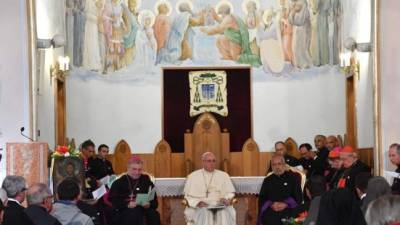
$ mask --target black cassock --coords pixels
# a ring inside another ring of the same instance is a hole
[[[400,195],[400,178],[394,178],[392,186],[392,190],[393,194]],[[400,167],[399,165],[395,172],[400,173]]]
[[[114,173],[111,162],[105,159],[102,159],[97,157],[95,158],[90,158],[88,161],[88,173],[89,173],[91,177],[95,177],[98,181],[99,180],[108,175],[110,175],[114,174]]]
[[[115,213],[112,220],[114,225],[160,225],[160,215],[156,210],[158,206],[157,195],[150,203],[150,207],[147,209],[141,206],[137,206],[134,208],[128,208],[129,201],[135,198],[138,193],[148,193],[150,187],[154,188],[154,184],[150,180],[149,176],[145,175],[141,175],[140,178],[136,179],[131,178],[129,175],[124,175],[113,183],[109,193],[109,198],[112,204],[115,209]]]
[[[263,183],[261,189],[259,196],[259,222],[263,225],[282,225],[281,218],[291,217],[291,210],[301,203],[302,199],[302,193],[300,183],[295,174],[291,172],[285,172],[280,176],[273,174],[265,178]],[[275,202],[284,202],[288,204],[288,208],[282,211],[278,212],[274,211],[270,206]]]

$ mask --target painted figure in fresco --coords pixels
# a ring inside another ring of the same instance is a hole
[[[333,25],[332,38],[332,45],[333,55],[332,64],[337,66],[340,62],[340,56],[342,40],[342,34],[341,30],[342,22],[342,16],[343,12],[341,0],[331,0],[332,14]]]
[[[157,53],[159,53],[160,49],[164,48],[171,29],[171,22],[169,16],[171,12],[171,6],[169,2],[167,1],[158,1],[156,5],[156,9],[157,15],[155,19],[154,26],[154,35],[157,42]]]
[[[310,7],[310,11],[311,31],[311,35],[310,52],[313,62],[314,65],[319,65],[319,60],[318,39],[318,16],[317,12],[318,0],[309,0]]]
[[[187,59],[191,59],[193,55],[192,51],[193,49],[193,40],[194,32],[192,27],[200,25],[203,23],[203,17],[197,16],[192,12],[193,7],[190,1],[180,1],[177,6],[179,12],[174,19],[172,24],[170,33],[168,38],[164,47],[159,50],[159,54],[157,56],[157,63],[167,63],[176,64]]]
[[[139,14],[138,18],[140,26],[136,36],[136,57],[135,62],[136,66],[140,71],[149,72],[154,68],[156,60],[157,44],[152,27],[154,23],[155,17],[153,13],[149,10],[142,10]]]
[[[111,44],[110,49],[109,49],[112,60],[112,67],[114,71],[118,70],[122,67],[121,58],[122,58],[124,53],[123,38],[124,31],[126,27],[122,18],[123,12],[123,4],[121,0],[112,0],[111,4],[112,10],[112,33]]]
[[[106,52],[107,52],[105,35],[104,34],[104,30],[103,19],[102,15],[105,3],[105,0],[97,0],[95,3],[97,10],[97,21],[98,37],[99,47],[101,67],[101,71],[104,73],[106,71],[104,71],[106,63]]]
[[[139,26],[137,19],[137,14],[138,16],[137,10],[140,6],[138,1],[136,0],[128,0],[128,6],[126,7],[124,6],[123,20],[126,25],[127,30],[124,36],[123,37],[123,46],[125,50],[124,54],[122,58],[122,66],[127,66],[131,64],[134,60],[136,53],[135,49],[136,47],[135,40]]]
[[[292,46],[293,26],[289,23],[288,19],[289,15],[289,7],[288,0],[280,0],[280,8],[281,6],[280,13],[280,25],[282,41],[282,45],[285,58],[285,60],[293,64],[293,55]]]
[[[94,0],[86,0],[85,8],[86,18],[83,54],[83,67],[86,69],[96,71],[100,71],[102,67],[101,65],[100,48],[98,34],[98,28],[97,23],[98,17],[97,8]]]
[[[282,72],[284,68],[285,62],[284,54],[282,46],[280,25],[279,20],[276,15],[278,14],[271,8],[271,9],[265,11],[263,15],[263,26],[258,29],[257,38],[260,48],[260,56],[264,71],[277,74]]]
[[[86,17],[85,14],[85,1],[87,0],[75,0],[74,16],[73,41],[74,46],[73,53],[73,65],[77,67],[82,67],[83,55],[84,40],[85,30]]]
[[[317,0],[317,20],[318,42],[318,55],[319,57],[315,65],[318,66],[325,65],[329,63],[329,26],[328,19],[329,13],[331,6],[331,0]]]
[[[74,9],[75,7],[74,0],[66,0],[65,18],[66,36],[66,40],[65,55],[69,57],[71,61],[72,63],[73,61],[73,34],[74,26]]]
[[[233,7],[231,3],[227,1],[221,1],[217,7],[217,13],[215,13],[215,18],[220,23],[216,26],[210,27],[203,27],[199,30],[209,35],[218,35],[217,40],[217,46],[219,50],[222,60],[232,60],[238,62],[238,63],[249,64],[253,66],[259,66],[261,65],[259,57],[251,52],[249,41],[249,35],[246,24],[240,18],[235,16],[231,14]],[[218,12],[221,16],[217,15]]]
[[[312,66],[312,59],[309,51],[310,47],[311,39],[311,28],[310,15],[307,2],[306,0],[293,0],[292,3],[289,16],[289,21],[293,26],[294,29],[293,34],[293,56],[294,56],[293,60],[294,66],[301,69],[308,68]]]
[[[102,33],[104,41],[103,40],[105,50],[105,54],[101,56],[103,57],[102,58],[103,74],[107,73],[110,62],[111,64],[110,48],[112,44],[111,42],[112,36],[112,9],[111,0],[102,0],[104,1],[104,3],[99,20],[101,20],[101,22],[99,22],[99,30],[103,32]]]
[[[242,4],[242,7],[244,12],[246,16],[245,21],[248,28],[249,36],[250,47],[253,54],[257,55],[261,54],[259,52],[259,47],[257,44],[256,38],[257,34],[257,28],[261,22],[261,14],[259,11],[259,2],[255,0],[244,0]]]

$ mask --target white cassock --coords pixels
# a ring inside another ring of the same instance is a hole
[[[215,213],[205,207],[203,208],[196,207],[201,200],[211,206],[216,206],[221,198],[230,199],[234,198],[235,191],[234,187],[228,174],[219,170],[214,170],[213,172],[209,172],[203,169],[199,169],[191,173],[187,178],[184,190],[185,198],[188,202],[188,207],[186,207],[185,212],[186,221],[190,224],[199,225],[236,225],[236,214],[235,210],[232,206],[228,206],[222,209],[218,209]]]

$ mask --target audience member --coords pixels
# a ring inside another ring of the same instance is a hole
[[[83,165],[85,176],[85,185],[86,185],[85,189],[84,198],[88,199],[93,198],[92,193],[93,191],[97,189],[97,181],[95,177],[91,176],[90,171],[89,165],[89,161],[94,157],[95,153],[95,144],[90,140],[85,140],[81,145],[81,154],[80,156],[83,163]]]
[[[42,183],[38,183],[29,188],[27,192],[27,196],[28,206],[25,210],[25,212],[35,225],[61,225],[61,223],[54,217],[48,213],[52,211],[53,205],[53,196],[50,190],[47,185]]]
[[[366,198],[365,196],[362,206],[361,204],[361,208],[364,214],[365,214],[369,204],[374,200],[382,196],[391,194],[391,189],[389,183],[382,177],[378,176],[370,179],[367,185],[366,194]]]
[[[365,217],[368,225],[396,225],[400,224],[400,196],[394,195],[385,195],[371,202],[367,210]]]
[[[234,198],[235,189],[228,174],[222,171],[215,169],[216,165],[216,158],[214,154],[210,152],[204,152],[201,158],[203,168],[192,172],[187,178],[184,190],[185,198],[187,200],[188,206],[185,210],[185,217],[187,221],[193,221],[194,225],[214,224],[217,225],[236,225],[236,214],[235,210],[231,204],[231,200]],[[206,207],[215,207],[217,205],[224,205],[225,207],[215,212],[213,212]]]
[[[365,220],[360,208],[358,199],[352,190],[344,188],[345,189],[337,189],[331,190],[323,195],[322,196],[320,202],[320,206],[316,224],[321,225],[366,225]]]
[[[333,189],[336,188],[339,181],[344,171],[343,167],[343,163],[341,159],[340,158],[340,152],[337,148],[337,150],[333,150],[329,152],[328,159],[329,164],[330,166],[326,174],[326,178],[328,185],[329,189]]]
[[[259,204],[259,222],[263,225],[281,225],[281,218],[285,218],[291,215],[291,210],[299,205],[302,201],[302,192],[300,184],[293,173],[289,171],[286,171],[286,165],[284,157],[279,154],[275,154],[271,160],[272,169],[273,173],[265,178],[262,185],[259,195],[258,206]]]
[[[115,224],[122,225],[142,225],[145,220],[147,225],[160,225],[160,216],[157,211],[158,204],[156,194],[154,199],[142,205],[136,205],[136,196],[141,193],[148,193],[150,187],[155,188],[153,183],[148,175],[142,174],[143,170],[143,161],[138,157],[134,156],[129,160],[127,168],[127,173],[114,182],[109,193],[109,198],[116,211],[113,221]]]
[[[389,158],[391,162],[394,166],[397,166],[396,173],[400,173],[400,144],[395,143],[389,146]],[[395,176],[393,180],[392,187],[391,186],[393,194],[399,194],[400,196],[400,180],[399,176]]]
[[[67,225],[71,224],[78,225],[93,225],[93,222],[89,216],[83,213],[79,209],[76,204],[80,198],[80,189],[78,184],[73,180],[67,178],[61,182],[57,188],[57,192],[58,200],[54,205],[51,214],[63,225]]]
[[[26,214],[24,211],[25,208],[21,205],[24,201],[26,196],[26,182],[24,178],[20,176],[6,176],[3,182],[2,187],[7,193],[8,200],[8,204],[4,212],[4,216],[3,225],[32,225],[34,224],[30,218]]]
[[[315,159],[314,157],[315,163],[318,167],[318,170],[316,167],[315,170],[316,172],[313,174],[318,175],[324,175],[324,171],[328,168],[328,164],[327,159],[328,159],[329,151],[327,147],[326,146],[326,137],[323,135],[316,135],[314,139],[314,143],[317,150],[316,155]]]
[[[339,146],[339,142],[337,138],[338,137],[336,137],[332,135],[331,135],[327,137],[326,140],[326,146],[329,151],[332,151],[334,148],[339,147],[341,146]]]
[[[98,180],[108,175],[110,175],[114,174],[113,168],[111,162],[106,159],[106,157],[109,153],[109,148],[106,144],[101,144],[98,148],[98,154],[97,156],[90,159],[89,160],[89,171],[88,171],[90,175]]]
[[[275,154],[280,155],[285,158],[284,159],[286,164],[292,167],[295,167],[300,165],[300,163],[298,159],[292,156],[287,153],[287,148],[285,143],[281,141],[279,141],[274,144],[275,149]],[[270,172],[272,171],[271,162],[270,165],[268,172]]]
[[[360,173],[363,172],[371,172],[371,170],[369,166],[359,160],[358,161],[357,155],[353,148],[349,146],[345,146],[340,153],[340,158],[343,162],[343,166],[345,170],[339,180],[338,184],[338,188],[345,188],[345,187],[355,191],[354,184],[355,177]]]
[[[299,146],[299,151],[301,155],[301,157],[299,160],[300,165],[302,166],[307,176],[308,177],[312,176],[314,173],[313,163],[316,156],[315,152],[312,151],[312,146],[308,143],[304,143]]]

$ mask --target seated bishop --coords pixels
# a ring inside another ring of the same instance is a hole
[[[289,217],[294,209],[302,202],[302,194],[301,185],[299,181],[296,177],[295,173],[286,170],[287,166],[284,157],[281,155],[276,154],[271,158],[272,173],[264,179],[259,195],[259,224],[266,225],[282,225],[282,219]]]
[[[231,204],[233,198],[235,194],[235,189],[228,174],[222,171],[215,169],[216,161],[215,155],[211,152],[207,152],[202,155],[202,160],[203,168],[192,172],[187,178],[184,190],[185,198],[187,200],[188,206],[185,210],[185,216],[188,224],[197,225],[236,225],[236,213]]]
[[[137,198],[139,194],[145,194],[149,192],[149,188],[154,188],[154,185],[149,176],[142,173],[143,169],[143,161],[138,157],[134,156],[128,161],[127,174],[122,176],[113,183],[109,193],[109,198],[115,210],[115,212],[112,223],[117,225],[160,225],[160,216],[157,211],[158,203],[156,193],[153,199],[147,202],[138,202],[136,198]]]

